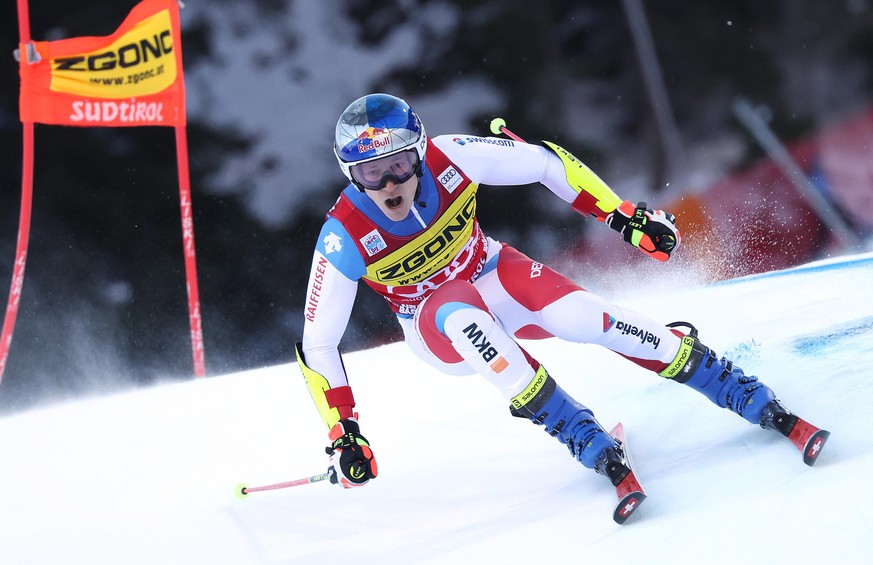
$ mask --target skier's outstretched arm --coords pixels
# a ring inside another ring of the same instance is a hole
[[[541,183],[581,214],[594,217],[622,235],[623,239],[650,257],[664,261],[678,248],[681,238],[672,215],[661,210],[651,210],[643,201],[635,205],[630,201],[622,199],[595,173],[567,150],[549,141],[543,141],[544,146],[497,138],[480,138],[458,135],[447,135],[434,138],[433,142],[478,183],[499,186]]]
[[[309,391],[321,417],[329,432],[330,446],[328,447],[330,480],[347,488],[361,486],[377,475],[377,464],[367,441],[360,432],[353,395],[338,348],[339,343],[348,323],[357,289],[357,281],[349,278],[326,257],[322,250],[317,249],[314,254],[307,291],[303,340],[295,345],[295,353]]]

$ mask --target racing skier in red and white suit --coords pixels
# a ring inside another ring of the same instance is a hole
[[[317,241],[307,291],[303,337],[295,352],[316,406],[329,431],[332,480],[346,487],[361,486],[378,473],[375,457],[357,422],[355,403],[338,347],[351,313],[359,279],[383,296],[398,318],[408,345],[419,358],[444,372],[457,375],[477,373],[497,387],[508,400],[513,415],[529,418],[569,447],[576,460],[618,483],[628,472],[620,445],[600,426],[590,410],[569,396],[516,340],[556,337],[573,342],[601,345],[662,376],[690,385],[721,407],[728,407],[749,421],[788,434],[784,420],[794,418],[775,398],[771,389],[714,353],[697,339],[693,326],[688,335],[592,294],[559,273],[483,233],[476,219],[476,194],[478,185],[504,186],[540,183],[583,215],[599,219],[647,255],[665,262],[681,242],[672,215],[621,200],[605,183],[567,151],[548,141],[542,146],[505,139],[448,134],[429,139],[416,113],[402,100],[382,93],[356,99],[339,117],[334,147],[341,167],[350,182],[328,214]]]

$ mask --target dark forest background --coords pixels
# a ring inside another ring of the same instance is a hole
[[[33,223],[21,307],[0,395],[0,412],[25,408],[43,401],[159,380],[189,378],[192,374],[173,133],[172,128],[64,128],[37,125]],[[475,79],[500,95],[493,109],[456,108],[470,132],[486,136],[489,119],[500,114],[529,139],[549,139],[567,147],[597,170],[643,178],[653,192],[682,189],[671,181],[671,157],[652,109],[624,3],[616,0],[572,1],[393,1],[357,0],[316,3],[345,26],[342,41],[366,52],[410,29],[418,40],[393,64],[383,65],[364,81],[370,91],[389,91],[414,101],[439,99],[457,81]],[[732,115],[731,101],[741,95],[771,109],[771,127],[782,139],[795,139],[873,101],[873,2],[866,0],[727,1],[652,0],[642,2],[676,124],[687,149],[719,138],[742,139],[741,151],[728,161],[691,162],[703,170],[739,168],[762,154]],[[247,191],[235,191],[213,173],[231,158],[243,158],[255,146],[253,133],[199,115],[189,117],[190,164],[207,371],[212,375],[288,362],[302,328],[302,306],[313,242],[324,215],[344,183],[331,151],[332,129],[299,133],[324,148],[322,166],[293,173],[319,187],[300,193],[300,202],[284,221],[266,220],[253,211]],[[183,11],[183,46],[186,74],[208,65],[219,69],[218,46],[257,34],[286,33],[293,27],[300,0],[190,1]],[[5,311],[18,226],[21,174],[21,125],[18,119],[17,19],[14,2],[6,2],[0,10],[0,97],[0,290]],[[537,191],[505,191],[480,208],[481,223],[497,237],[526,242],[528,252],[547,259],[562,252],[555,235],[584,229],[577,216],[537,199]],[[110,34],[136,2],[30,2],[32,36],[37,39]],[[342,347],[355,350],[399,337],[388,310],[370,292],[363,292]],[[276,127],[293,127],[295,113],[320,112],[332,123],[345,104],[316,104],[322,93],[313,85],[311,96],[285,109]],[[267,71],[275,60],[304,50],[300,37],[289,33],[271,52],[251,62]],[[250,19],[233,34],[217,33],[211,17],[231,9],[247,9]],[[304,65],[286,76],[289,84],[307,75]],[[257,165],[266,175],[277,164],[266,158]],[[329,52],[307,65],[330,66]],[[439,26],[423,14],[447,14]],[[218,76],[213,84],[233,83],[235,76]],[[275,147],[276,160],[295,148]],[[547,212],[549,221],[530,221]],[[366,92],[345,95],[346,102]]]

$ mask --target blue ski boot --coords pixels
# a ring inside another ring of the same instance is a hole
[[[601,427],[590,410],[576,401],[560,388],[541,364],[530,384],[518,395],[512,399],[510,409],[514,416],[528,418],[535,424],[544,426],[546,432],[568,447],[571,454],[584,466],[607,476],[616,484],[627,474],[628,469],[623,463],[623,456],[619,443]]]
[[[714,351],[701,343],[697,336],[697,330],[690,324],[683,322],[675,322],[666,326],[670,327],[687,326],[691,331],[682,340],[679,351],[668,367],[658,374],[663,377],[682,383],[700,392],[718,406],[729,409],[753,424],[761,424],[762,416],[768,404],[776,398],[774,392],[754,376],[745,375],[742,369],[723,357],[719,359]]]
[[[731,410],[753,424],[779,432],[786,437],[802,452],[804,463],[813,466],[830,435],[828,431],[816,427],[791,412],[776,398],[774,392],[754,376],[747,376],[741,369],[725,358],[718,359],[714,352],[699,341],[696,328],[685,322],[668,323],[668,327],[686,326],[691,330],[682,340],[679,352],[667,368],[658,374],[662,376],[687,385],[699,391],[717,405]]]

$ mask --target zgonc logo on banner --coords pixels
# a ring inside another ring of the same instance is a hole
[[[179,125],[185,123],[184,88],[180,50],[174,48],[180,41],[178,14],[176,7],[163,0],[146,0],[136,7],[113,35],[106,37],[83,37],[51,42],[35,42],[31,50],[21,49],[28,56],[21,61],[22,88],[20,104],[22,120],[49,124],[91,126]]]

